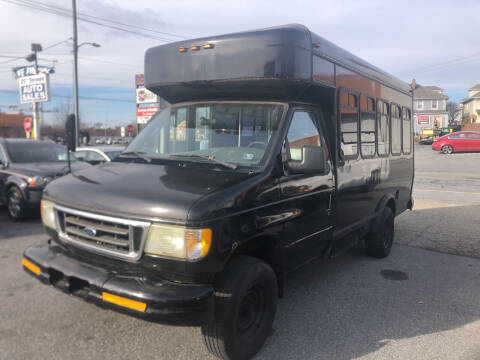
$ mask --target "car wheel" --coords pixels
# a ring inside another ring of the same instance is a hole
[[[386,206],[374,222],[365,242],[367,254],[372,257],[381,258],[387,257],[390,254],[394,238],[394,218],[392,209],[388,206]]]
[[[9,217],[14,221],[18,221],[22,220],[25,216],[26,211],[25,210],[25,202],[22,194],[20,190],[16,187],[12,187],[8,192],[7,201],[7,206]]]
[[[441,149],[442,153],[445,154],[452,154],[453,152],[453,147],[449,145],[444,145]]]
[[[215,292],[214,317],[209,323],[202,326],[202,333],[206,347],[214,355],[223,359],[237,359],[241,360],[250,358],[259,351],[271,331],[277,305],[278,292],[277,281],[274,271],[268,264],[258,259],[247,256],[238,256],[231,261],[216,283]]]

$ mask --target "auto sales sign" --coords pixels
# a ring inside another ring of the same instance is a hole
[[[48,74],[43,73],[35,75],[29,76],[19,78],[19,85],[21,104],[39,102],[44,102],[49,101],[49,79]]]

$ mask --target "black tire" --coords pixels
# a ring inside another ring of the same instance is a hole
[[[454,151],[453,147],[450,145],[445,145],[441,148],[441,152],[444,154],[452,154]]]
[[[23,196],[20,190],[16,186],[12,186],[8,191],[7,198],[7,208],[8,214],[11,220],[16,222],[21,220],[25,218],[26,214],[25,201]]]
[[[278,293],[277,279],[273,270],[268,264],[258,259],[247,256],[239,256],[231,260],[223,273],[216,282],[215,289],[214,319],[209,323],[202,326],[202,333],[206,347],[214,355],[222,359],[229,359],[242,360],[250,358],[259,351],[271,331],[277,305]]]
[[[394,217],[392,209],[388,206],[386,206],[378,217],[374,222],[365,242],[367,254],[372,257],[381,258],[387,257],[390,254],[393,243],[394,235]]]

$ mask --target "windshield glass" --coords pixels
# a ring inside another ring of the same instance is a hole
[[[130,156],[141,155],[152,160],[158,159],[181,160],[196,162],[208,162],[222,165],[221,162],[234,166],[230,168],[245,167],[249,168],[263,166],[273,139],[279,128],[280,121],[284,112],[285,105],[277,103],[227,102],[207,102],[209,103],[182,104],[173,106],[163,110],[155,115],[119,158]]]
[[[119,151],[106,151],[105,154],[112,160],[116,157],[121,153],[120,149]]]
[[[7,148],[10,158],[13,163],[47,162],[62,162],[67,161],[67,150],[66,146],[45,142],[39,142],[31,140],[33,141],[23,141],[7,142]],[[70,160],[74,161],[76,157],[72,156]]]

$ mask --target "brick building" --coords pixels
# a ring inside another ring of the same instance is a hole
[[[22,114],[8,114],[0,113],[0,137],[16,137],[25,138],[26,134],[24,130],[24,118],[32,115]]]

